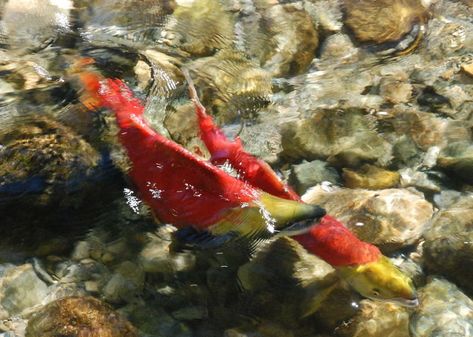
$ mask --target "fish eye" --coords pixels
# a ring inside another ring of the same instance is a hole
[[[373,288],[372,291],[372,296],[377,297],[380,295],[380,290],[376,288]]]

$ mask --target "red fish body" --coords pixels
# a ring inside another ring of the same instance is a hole
[[[241,141],[238,137],[232,141],[228,139],[220,128],[215,125],[212,117],[207,114],[205,108],[200,102],[188,73],[184,71],[187,80],[190,84],[190,95],[194,103],[199,125],[201,138],[211,155],[210,161],[215,165],[222,165],[228,161],[232,167],[236,169],[241,179],[262,190],[275,196],[291,200],[301,201],[299,195],[291,188],[282,181],[267,163],[260,159],[255,157],[244,150]]]
[[[212,165],[198,158],[179,145],[157,133],[149,127],[143,117],[144,108],[139,100],[133,97],[130,91],[121,81],[108,79],[102,87],[101,99],[103,105],[115,112],[118,125],[120,129],[119,135],[121,142],[126,149],[132,165],[129,175],[137,186],[143,199],[153,210],[161,221],[172,223],[178,226],[191,225],[204,228],[217,222],[224,211],[252,201],[258,197],[258,193],[255,189]]]
[[[321,220],[318,226],[312,226],[309,232],[305,234],[292,237],[310,252],[318,256],[333,266],[337,267],[351,265],[357,265],[377,261],[382,254],[377,247],[373,245],[360,240],[348,229],[340,222],[326,214]]]
[[[191,226],[200,230],[205,230],[219,237],[215,242],[222,242],[221,236],[228,238],[235,235],[254,236],[268,234],[300,221],[304,224],[324,215],[325,211],[317,206],[295,201],[289,201],[273,196],[254,187],[243,181],[233,177],[221,169],[197,157],[179,145],[157,133],[149,126],[144,118],[144,107],[121,80],[102,79],[92,72],[83,83],[87,91],[92,90],[92,95],[99,97],[99,105],[108,108],[114,112],[120,130],[119,137],[122,144],[125,148],[132,165],[129,175],[138,189],[140,196],[152,210],[159,220],[181,227]],[[101,81],[96,92],[98,79]]]

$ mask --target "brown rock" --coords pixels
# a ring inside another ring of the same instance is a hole
[[[466,63],[468,64],[463,64],[461,67],[462,71],[467,74],[471,76],[473,76],[473,63]]]
[[[383,189],[390,188],[395,186],[399,183],[400,177],[399,173],[386,170],[368,164],[364,164],[360,169],[356,171],[344,168],[343,171],[343,177],[345,181],[345,185],[350,188],[354,188],[379,189]]]
[[[354,318],[353,318],[346,324],[342,324],[337,330],[337,335],[344,337],[377,337],[381,336],[398,337],[409,337],[409,313],[406,308],[394,304],[379,302],[380,301],[363,300],[360,304],[361,309]]]
[[[345,24],[350,28],[357,39],[361,42],[383,43],[396,41],[401,39],[405,34],[409,33],[416,22],[424,22],[428,16],[428,12],[426,8],[422,6],[421,1],[417,0],[345,0],[344,4],[346,16]]]
[[[134,327],[129,322],[114,311],[111,307],[92,297],[70,297],[58,300],[45,306],[37,313],[33,317],[29,322],[26,331],[26,337],[61,337],[65,336],[72,337],[136,337],[137,334]]]

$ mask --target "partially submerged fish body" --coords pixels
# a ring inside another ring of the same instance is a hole
[[[416,292],[411,279],[405,275],[384,256],[376,246],[358,239],[352,232],[336,219],[326,215],[320,221],[301,234],[292,237],[297,241],[308,251],[326,261],[337,270],[341,278],[360,294],[371,299],[391,301],[407,306],[415,306],[417,302]],[[227,161],[237,169],[242,179],[266,192],[291,200],[300,200],[300,198],[292,189],[282,182],[268,165],[245,151],[242,146],[240,140],[230,141],[214,123],[212,117],[208,115],[199,100],[192,82],[188,74],[184,72],[190,87],[190,96],[194,103],[202,138],[211,155],[211,160],[217,164]]]
[[[179,145],[157,133],[147,123],[143,116],[144,108],[139,100],[133,96],[129,88],[121,80],[104,79],[99,76],[85,76],[85,89],[94,100],[94,104],[108,108],[114,111],[120,131],[119,135],[121,142],[126,149],[133,166],[129,174],[136,185],[142,198],[161,221],[168,222],[180,227],[192,226],[198,230],[209,231],[212,235],[223,236],[229,233],[252,237],[265,233],[270,234],[294,223],[288,232],[308,251],[322,258],[337,269],[341,278],[362,295],[374,299],[395,301],[404,305],[416,305],[415,290],[410,279],[399,271],[376,247],[359,239],[337,220],[325,215],[325,211],[319,207],[302,203],[300,197],[282,182],[267,164],[244,151],[239,140],[233,142],[227,139],[203,108],[191,86],[191,95],[196,106],[202,138],[207,146],[214,162],[228,161],[237,168],[241,179],[234,178],[219,168],[197,157]],[[297,226],[300,221],[303,227]]]
[[[132,165],[129,175],[139,191],[140,195],[160,221],[171,223],[179,227],[193,226],[195,229],[208,231],[213,235],[249,236],[268,235],[295,222],[315,221],[324,215],[325,211],[318,206],[305,204],[301,202],[279,198],[258,189],[243,181],[233,177],[221,169],[194,155],[179,145],[161,135],[152,129],[144,118],[144,108],[142,104],[122,81],[96,77],[95,81],[100,79],[99,88],[92,96],[98,94],[101,106],[108,108],[114,112],[119,128],[119,138],[126,150]],[[92,76],[87,76],[86,90],[97,87]]]

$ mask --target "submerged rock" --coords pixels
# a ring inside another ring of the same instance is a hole
[[[469,332],[473,331],[473,301],[464,294],[455,286],[447,281],[440,279],[432,279],[428,284],[419,291],[419,295],[420,305],[411,318],[410,327],[411,335],[418,337],[455,336],[468,336]]]
[[[469,183],[473,183],[473,146],[470,140],[461,142],[452,143],[445,147],[441,152],[438,159],[437,164],[440,167],[448,171],[453,173],[458,176],[462,179]]]
[[[14,315],[19,315],[25,310],[42,303],[48,292],[48,287],[36,274],[31,264],[26,264],[21,266],[9,268],[5,271],[0,279],[0,304],[1,308],[0,314],[4,319]]]
[[[398,41],[413,29],[415,24],[427,22],[428,12],[420,0],[365,0],[357,1],[345,0],[344,7],[346,16],[345,23],[353,33],[357,40],[361,42],[367,42],[379,44]]]
[[[315,52],[319,42],[318,35],[311,18],[305,10],[293,4],[276,4],[270,6],[261,11],[261,19],[258,32],[248,32],[248,53],[251,55],[255,53],[257,58],[258,57],[263,68],[268,70],[275,77],[286,77],[299,74],[306,70],[315,56]],[[259,38],[263,35],[263,39]]]
[[[242,286],[246,291],[244,313],[281,322],[289,325],[296,320],[311,314],[318,310],[335,285],[337,278],[332,267],[318,258],[306,252],[298,243],[291,239],[283,237],[270,243],[255,255],[254,259],[239,268],[238,276]]]
[[[445,209],[440,211],[432,220],[432,224],[424,233],[425,242],[423,246],[424,252],[424,262],[427,268],[432,271],[443,275],[473,293],[473,233],[472,229],[473,219],[473,195],[467,195],[462,197],[452,205]]]
[[[364,300],[360,302],[360,309],[356,315],[350,320],[336,329],[337,336],[358,337],[378,337],[382,336],[395,337],[409,337],[409,311],[405,308],[395,304],[385,303],[378,301]]]
[[[67,297],[50,303],[39,310],[29,321],[26,331],[26,337],[38,337],[36,336],[51,337],[67,336],[76,337],[84,336],[93,337],[133,337],[137,336],[135,329],[128,321],[115,312],[111,307],[100,301],[91,297]]]
[[[208,56],[213,54],[218,50],[226,48],[232,43],[233,37],[233,28],[234,24],[231,14],[225,11],[219,0],[201,0],[188,3],[181,2],[174,12],[174,20],[171,20],[166,27],[165,39],[171,44],[194,56]]]
[[[163,275],[171,277],[177,272],[190,271],[196,266],[196,256],[188,252],[172,252],[172,235],[176,229],[170,225],[162,226],[154,233],[150,233],[147,235],[145,244],[139,256],[139,261],[142,266],[144,271],[148,273],[160,273]]]
[[[104,162],[103,158],[94,148],[71,129],[48,117],[38,116],[19,118],[16,122],[3,124],[0,131],[0,212],[4,215],[0,232],[6,235],[0,250],[10,251],[9,243],[14,242],[15,248],[10,256],[25,253],[47,254],[64,252],[68,244],[75,235],[83,235],[92,224],[91,215],[103,212],[104,206],[115,198],[120,188],[118,184],[111,186],[111,182],[117,177],[116,172]],[[99,186],[106,192],[98,194],[92,191]],[[23,212],[26,207],[29,212]]]
[[[320,205],[326,209],[327,213],[341,221],[361,239],[379,246],[385,253],[402,247],[416,243],[420,238],[425,226],[430,220],[433,214],[433,206],[425,200],[422,194],[405,189],[390,189],[375,191],[357,189],[357,190],[333,188],[326,190],[318,185],[303,196],[303,201]]]
[[[296,190],[301,196],[308,188],[323,182],[327,181],[331,183],[336,184],[340,183],[340,177],[337,171],[326,163],[318,160],[313,161],[309,162],[304,161],[303,163],[297,165],[293,165],[290,172],[289,177],[289,184],[295,187]]]
[[[6,36],[6,40],[13,48],[24,49],[36,49],[45,47],[59,36],[60,33],[66,33],[70,28],[69,13],[73,6],[72,0],[53,1],[47,0],[10,0],[6,4],[3,10],[2,20],[0,23],[0,35]]]
[[[297,121],[289,122],[282,126],[282,144],[284,151],[282,155],[287,158],[302,158],[309,159],[326,158],[329,163],[339,166],[352,167],[367,162],[376,162],[384,166],[391,158],[391,146],[375,130],[375,126],[369,118],[356,111],[341,111],[323,110],[313,113],[313,117]]]
[[[359,170],[355,171],[348,169],[343,169],[343,177],[345,181],[345,185],[350,188],[380,189],[383,189],[395,187],[399,182],[400,177],[399,173],[386,170],[371,165],[365,164]]]
[[[112,303],[128,302],[132,301],[142,293],[144,285],[145,274],[141,267],[130,261],[124,261],[115,270],[110,279],[102,290],[104,298],[108,301]]]
[[[0,156],[1,160],[0,167],[0,193],[26,193],[31,192],[36,193],[46,191],[50,192],[42,195],[38,202],[46,205],[53,199],[63,197],[58,193],[67,193],[67,188],[71,190],[80,183],[82,177],[91,176],[99,166],[100,157],[96,150],[78,136],[70,129],[47,117],[36,117],[17,125],[13,124],[2,128],[0,138]],[[31,186],[32,191],[28,191],[27,186]],[[23,192],[21,189],[22,185],[26,185]]]
[[[239,115],[246,117],[251,116],[267,105],[272,91],[271,78],[269,72],[261,68],[254,62],[249,59],[242,53],[229,50],[223,50],[212,57],[202,58],[188,64],[189,69],[193,72],[196,88],[201,92],[200,97],[202,102],[209,112],[213,111],[218,113],[219,122],[232,120]]]

